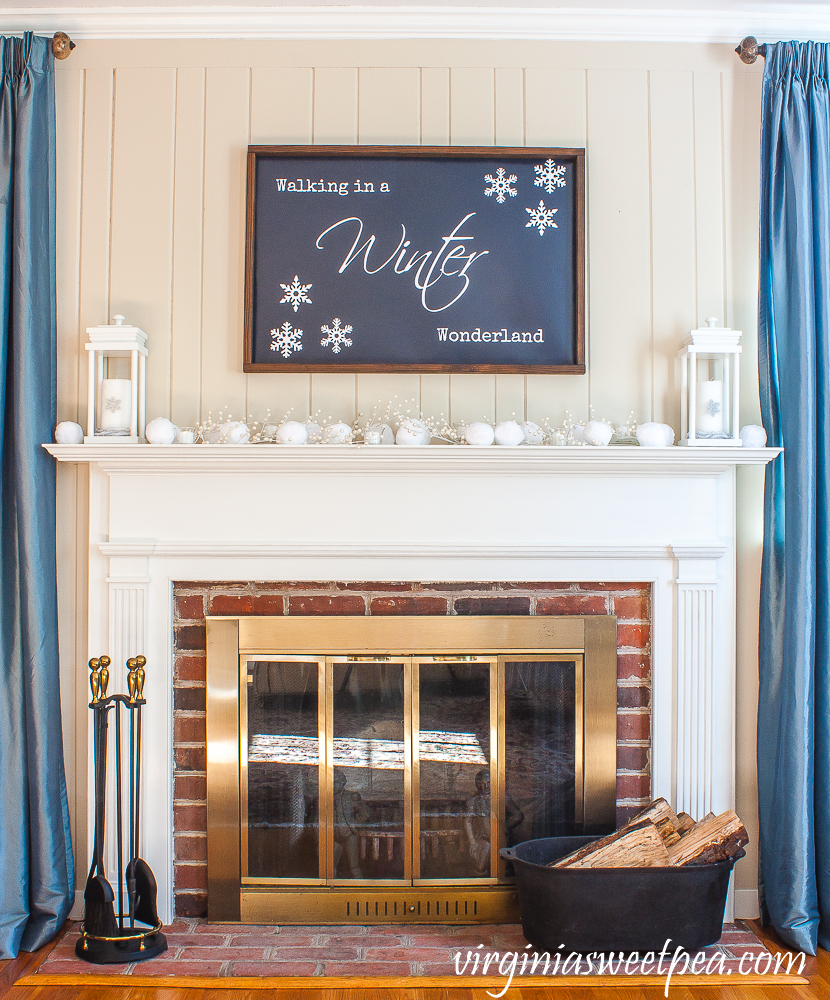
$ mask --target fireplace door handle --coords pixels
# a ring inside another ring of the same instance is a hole
[[[349,656],[346,658],[348,662],[377,662],[388,661],[392,658],[389,656]]]
[[[459,655],[455,656],[435,655],[431,659],[436,662],[477,662],[479,658],[474,655]]]

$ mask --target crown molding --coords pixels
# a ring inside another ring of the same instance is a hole
[[[57,28],[77,39],[402,39],[415,38],[718,43],[735,43],[749,33],[762,40],[793,39],[830,40],[830,4],[779,4],[744,10],[723,5],[706,10],[681,10],[472,6],[188,6],[34,7],[6,8],[0,15],[0,30],[8,33],[28,30],[50,34]]]

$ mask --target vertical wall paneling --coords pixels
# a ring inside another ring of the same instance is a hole
[[[358,136],[358,74],[355,68],[316,68],[314,77],[313,140],[315,144],[356,144]],[[320,409],[320,417],[325,419],[329,417],[351,423],[356,415],[356,379],[354,375],[338,373],[324,373],[311,375],[310,407],[313,413]]]
[[[722,326],[726,307],[724,289],[723,168],[721,96],[721,73],[707,70],[694,72],[695,216],[697,290],[697,325],[704,325],[707,317],[715,315]]]
[[[116,97],[114,117],[110,287],[112,313],[123,313],[127,321],[146,331],[148,339],[146,419],[169,415],[170,399],[172,221],[176,69],[121,69],[116,70]]]
[[[561,69],[533,66],[525,70],[525,98],[526,142],[528,146],[584,148],[586,144],[586,72],[580,69]],[[554,424],[561,424],[566,408],[578,419],[588,419],[590,367],[586,375],[527,375],[527,412],[529,419],[537,421],[547,415]],[[586,359],[590,342],[590,310],[586,308]],[[586,243],[586,296],[590,290],[590,269],[587,265],[590,244]],[[591,191],[589,186],[586,193],[590,203]]]
[[[85,327],[110,322],[109,270],[110,266],[110,210],[113,112],[113,70],[96,68],[85,70],[83,137],[83,170],[81,186],[82,212],[80,227],[79,322],[79,366],[85,370],[79,372],[78,420],[86,428],[87,419],[87,391],[86,354],[83,345],[86,341]]]
[[[485,419],[492,422],[495,418],[495,376],[490,374],[458,374],[451,377],[451,405],[452,419],[456,421],[463,420],[469,422]]]
[[[314,72],[313,143],[318,144],[357,144],[357,113],[358,109],[357,92],[357,70],[350,68],[338,68],[318,67]]]
[[[205,70],[201,68],[179,68],[176,80],[176,111],[172,293],[171,394],[170,402],[171,418],[178,426],[195,425],[201,418],[201,347],[203,312],[203,230],[205,151]]]
[[[83,152],[84,70],[75,70],[56,77],[56,143],[62,154],[57,161],[57,198],[56,239],[61,251],[57,256],[57,376],[59,399],[58,420],[78,418],[78,392],[81,375],[86,379],[86,369],[81,369],[79,354],[79,295],[81,196]],[[77,781],[74,750],[77,734],[75,706],[82,680],[78,683],[77,664],[84,662],[84,648],[79,650],[75,619],[77,611],[76,570],[78,553],[76,532],[78,468],[59,464],[57,471],[56,539],[58,600],[61,611],[58,626],[63,746],[73,842],[77,843],[78,831],[76,817],[84,814],[75,808],[78,785],[85,787],[83,776]]]
[[[525,376],[520,374],[501,374],[496,376],[495,385],[495,420],[500,421],[514,419],[520,422],[525,418]]]
[[[420,71],[416,68],[360,68],[358,79],[358,140],[359,144],[418,145],[420,140]]]
[[[208,68],[206,79],[204,198],[202,362],[201,375],[203,417],[210,410],[215,416],[220,408],[227,407],[236,419],[246,418],[245,377],[242,371],[242,348],[246,150],[249,134],[249,70],[236,68]]]
[[[524,71],[519,67],[500,67],[495,70],[494,100],[495,144],[499,146],[521,146],[525,144],[524,86]],[[514,410],[519,420],[523,419],[525,407],[525,378],[519,375],[495,375],[495,420],[511,419]]]
[[[251,144],[310,144],[312,139],[313,92],[314,74],[310,68],[270,68],[257,67],[252,70],[251,83]],[[264,420],[269,409],[274,420],[279,420],[289,411],[292,419],[304,420],[309,412],[309,398],[310,376],[306,374],[252,373],[247,375],[248,410],[257,420]],[[290,283],[292,276],[288,275],[283,280]]]
[[[524,71],[518,67],[500,67],[495,70],[495,85],[494,90],[495,144],[501,146],[521,146],[525,144],[524,93]]]
[[[444,374],[427,374],[419,376],[420,390],[420,406],[425,415],[438,418],[442,413],[448,421],[451,414],[450,395],[451,376]]]
[[[451,71],[450,82],[450,141],[452,145],[493,146],[495,139],[494,70],[489,68],[454,67]]]
[[[57,419],[78,420],[78,398],[81,375],[86,381],[86,370],[79,361],[79,307],[80,241],[82,200],[83,140],[85,70],[78,70],[57,75],[55,83],[56,113],[56,143],[62,154],[57,160],[57,203],[60,207],[56,220],[56,241],[61,250],[56,262],[57,318],[57,377],[62,406]]]
[[[676,355],[696,310],[694,223],[695,219],[693,98],[691,73],[678,71],[652,71],[650,75],[651,191],[652,241],[653,379],[653,419],[671,424],[679,432],[678,376]]]
[[[591,403],[596,409],[595,416],[622,422],[632,409],[640,423],[651,418],[651,300],[650,277],[651,270],[648,127],[648,79],[645,71],[589,70],[588,75],[587,183],[589,192],[588,215],[591,278],[589,291],[591,336],[588,363],[591,368]]]
[[[743,331],[741,363],[741,424],[760,422],[757,376],[757,239],[760,183],[760,164],[758,114],[763,67],[754,66],[754,72],[723,75],[725,207],[726,219],[728,325]],[[763,542],[764,470],[743,468],[737,470],[737,564],[738,568],[737,603],[736,749],[736,812],[744,818],[750,838],[746,856],[735,868],[735,890],[752,898],[757,878],[758,862],[756,734],[757,728],[759,587]]]
[[[421,129],[420,142],[424,145],[447,146],[450,141],[450,76],[449,69],[441,68],[424,67],[421,71],[420,95],[421,99],[420,117]]]

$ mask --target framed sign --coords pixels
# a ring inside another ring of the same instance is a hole
[[[250,146],[248,156],[244,371],[249,372],[467,372],[584,373],[584,150],[541,148]]]

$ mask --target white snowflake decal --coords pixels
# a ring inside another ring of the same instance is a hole
[[[526,208],[526,212],[530,214],[530,221],[526,224],[525,228],[535,227],[539,230],[540,237],[544,235],[546,229],[550,227],[554,228],[558,228],[557,224],[553,221],[553,216],[559,209],[546,209],[544,201],[540,199],[539,205],[536,209]]]
[[[511,185],[518,181],[517,175],[513,174],[507,175],[504,168],[498,167],[495,178],[492,174],[485,174],[485,181],[491,186],[485,189],[485,196],[490,197],[495,193],[497,203],[502,204],[506,201],[506,195],[513,197],[517,197],[517,192]]]
[[[561,188],[566,186],[566,181],[564,176],[566,168],[564,165],[556,165],[552,159],[547,159],[544,165],[535,165],[534,170],[537,176],[534,182],[535,186],[543,187],[548,194],[552,194],[557,187]]]
[[[341,328],[341,319],[335,318],[332,322],[332,326],[325,325],[321,326],[321,332],[328,335],[321,339],[321,347],[331,346],[333,353],[336,354],[340,353],[342,347],[351,347],[353,342],[348,334],[352,333],[353,329],[352,325],[346,325]]]
[[[307,292],[312,286],[312,284],[301,284],[296,274],[292,283],[288,284],[280,283],[282,289],[284,290],[285,294],[280,301],[280,304],[288,304],[292,306],[295,313],[297,312],[300,304],[305,303],[312,304],[312,300],[308,297]]]
[[[105,409],[114,413],[121,409],[121,401],[118,397],[114,396],[106,399],[105,404]]]
[[[292,325],[286,321],[277,329],[272,329],[271,332],[272,341],[270,347],[271,351],[279,351],[285,359],[290,358],[292,352],[303,350],[301,340],[304,330],[292,328]]]

